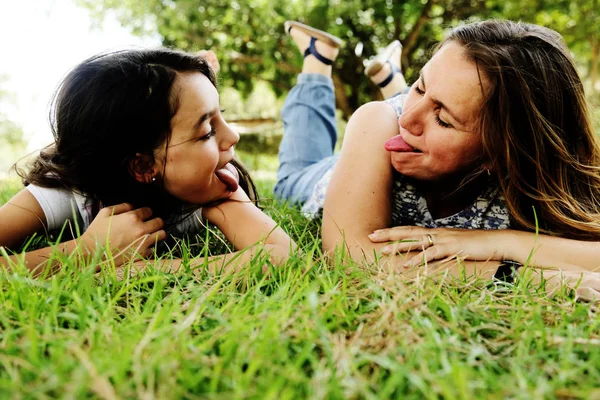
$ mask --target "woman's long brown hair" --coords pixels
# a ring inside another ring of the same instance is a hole
[[[489,82],[484,93],[485,103],[481,114],[480,127],[484,150],[484,159],[498,177],[515,228],[583,240],[600,240],[600,146],[592,125],[582,82],[567,48],[560,34],[548,28],[520,22],[492,20],[462,26],[452,30],[443,43],[453,41],[462,45],[468,58],[475,63],[480,74]]]

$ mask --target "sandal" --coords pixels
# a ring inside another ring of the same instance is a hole
[[[321,55],[316,49],[315,44],[317,40],[319,40],[335,48],[339,48],[343,43],[341,39],[328,33],[309,26],[296,21],[286,21],[284,24],[285,32],[289,35],[292,28],[298,29],[311,37],[309,47],[305,50],[304,55],[305,59],[308,55],[312,55],[321,62],[326,65],[331,65],[333,61]]]
[[[387,64],[391,67],[391,72],[388,77],[378,84],[379,87],[382,88],[388,85],[392,80],[395,74],[401,72],[400,68],[391,62],[390,59],[393,53],[398,49],[402,49],[401,41],[395,40],[385,48],[383,52],[377,56],[371,61],[365,69],[365,75],[371,78],[379,72]]]

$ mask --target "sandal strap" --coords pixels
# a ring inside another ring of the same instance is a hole
[[[318,60],[324,64],[327,65],[332,65],[333,61],[329,59],[326,58],[319,53],[318,52],[315,46],[316,41],[317,39],[313,37],[311,37],[311,39],[309,47],[305,50],[304,54],[304,58],[305,58],[310,55],[312,55]]]
[[[385,62],[389,65],[390,65],[391,71],[388,77],[378,84],[378,87],[383,88],[389,84],[392,81],[395,74],[401,72],[399,68],[393,64],[392,64],[389,60]]]

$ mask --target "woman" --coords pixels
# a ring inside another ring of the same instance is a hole
[[[335,125],[331,110],[297,94],[312,91],[312,97],[322,99],[331,91],[330,70],[313,70],[299,78],[300,88],[292,91],[283,111],[284,120],[304,112],[302,118],[312,122],[301,131],[288,122],[280,151],[281,164],[276,193],[283,198],[304,203],[305,210],[314,211],[323,205],[323,245],[329,253],[343,243],[354,260],[381,260],[394,267],[410,266],[457,255],[467,261],[512,260],[515,268],[522,264],[560,268],[567,271],[595,270],[600,260],[600,167],[600,149],[591,125],[581,81],[560,35],[552,30],[535,25],[505,21],[486,21],[455,28],[438,47],[407,96],[397,96],[385,102],[371,103],[360,108],[349,121],[339,159],[333,153]],[[292,28],[291,34],[302,52],[312,31]],[[331,60],[338,52],[333,45],[317,41],[316,50]],[[489,274],[494,273],[500,263],[485,264]],[[409,258],[401,254],[411,250],[423,250]],[[299,154],[300,142],[308,149]],[[317,139],[328,144],[317,147]]]

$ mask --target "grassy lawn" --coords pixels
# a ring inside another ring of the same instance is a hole
[[[576,302],[567,289],[549,299],[542,289],[521,281],[514,287],[495,287],[476,277],[436,280],[425,278],[404,282],[399,275],[365,265],[356,265],[339,256],[331,267],[321,260],[318,224],[305,220],[297,210],[271,200],[272,174],[266,173],[259,181],[265,211],[273,216],[305,250],[282,267],[263,276],[260,256],[240,274],[224,276],[195,275],[188,271],[172,274],[149,269],[136,276],[118,282],[110,265],[97,277],[94,273],[95,260],[86,266],[64,256],[64,271],[51,279],[34,281],[24,273],[1,273],[0,346],[0,398],[220,398],[419,398],[471,399],[476,398],[529,398],[600,399],[600,322],[598,305]],[[214,241],[192,239],[177,250],[185,259],[215,248]],[[19,187],[3,185],[0,201],[4,202]]]

